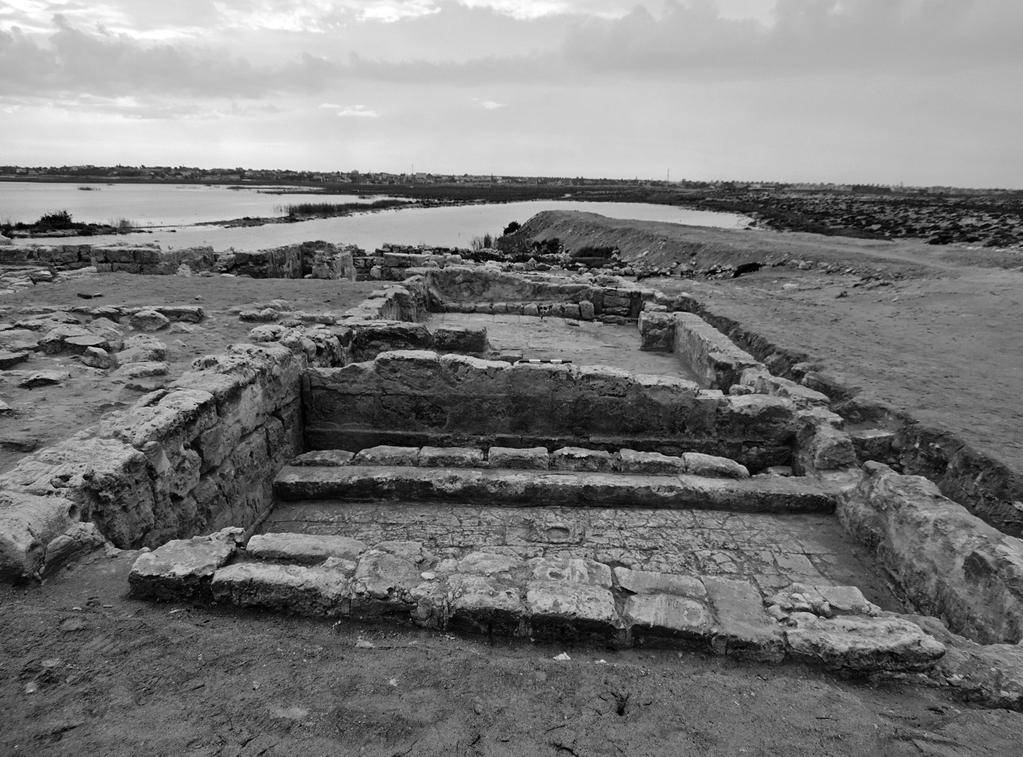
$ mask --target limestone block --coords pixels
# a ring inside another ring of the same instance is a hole
[[[552,469],[559,470],[605,472],[613,470],[614,466],[614,459],[610,453],[600,450],[594,450],[578,447],[565,447],[554,451],[550,456],[550,465]]]
[[[508,584],[480,575],[459,575],[451,576],[448,582],[449,595],[449,623],[454,629],[486,634],[519,635],[524,624],[526,609],[518,586]]]
[[[518,557],[511,555],[483,552],[471,552],[455,562],[455,569],[458,573],[485,576],[491,576],[500,575],[509,578],[522,572],[525,568],[525,563]]]
[[[199,323],[205,319],[205,313],[203,308],[199,306],[179,305],[181,306],[159,306],[155,308],[157,312],[172,321],[180,322]]]
[[[916,625],[903,619],[850,616],[827,619],[808,613],[796,613],[789,618],[790,627],[785,630],[785,637],[791,654],[802,659],[820,663],[828,667],[860,672],[885,671],[916,671],[931,668],[945,652],[944,645],[925,633]]]
[[[425,467],[445,467],[466,468],[481,467],[485,464],[482,449],[466,447],[441,447],[423,446],[419,452],[418,464]]]
[[[0,477],[0,578],[15,580],[36,577],[43,572],[48,545],[73,526],[79,515],[79,507],[67,498],[56,496],[39,496],[15,490],[9,476]]]
[[[579,301],[579,319],[585,321],[592,321],[595,316],[595,311],[593,302],[587,300]]]
[[[614,574],[619,586],[625,591],[635,594],[670,594],[697,599],[704,599],[708,594],[702,581],[694,576],[678,574],[671,574],[631,569],[623,567],[615,567]]]
[[[374,447],[361,450],[352,458],[352,465],[399,466],[415,466],[419,464],[419,457],[420,447],[405,447],[386,445],[379,445]]]
[[[433,329],[433,346],[438,352],[477,353],[485,352],[488,348],[486,327],[472,328],[468,327],[462,328],[438,327]]]
[[[741,658],[776,662],[784,659],[785,649],[783,633],[778,624],[765,613],[762,598],[757,588],[748,581],[704,575],[703,580],[717,623],[712,631],[712,648],[715,653],[733,655]]]
[[[623,369],[610,366],[596,365],[578,366],[576,377],[576,385],[580,393],[584,392],[592,395],[611,397],[624,397],[635,387],[635,378],[631,373]]]
[[[302,454],[290,460],[288,464],[294,466],[321,466],[336,467],[349,464],[354,456],[353,452],[337,449],[339,450],[313,450]]]
[[[373,549],[361,555],[352,585],[356,594],[378,600],[399,600],[411,590],[422,582],[421,570],[414,562],[399,556],[377,549]]]
[[[140,334],[130,337],[124,341],[124,349],[118,353],[118,359],[120,363],[145,362],[157,362],[164,361],[167,356],[167,346],[161,341],[149,335]]]
[[[534,579],[546,581],[561,581],[586,584],[608,588],[612,587],[612,576],[610,567],[605,564],[582,558],[537,557],[528,561],[528,566]]]
[[[246,553],[249,557],[259,560],[303,564],[319,564],[330,558],[355,562],[367,549],[367,545],[360,541],[339,535],[315,535],[295,533],[268,533],[253,535],[246,546]]]
[[[626,622],[636,642],[641,644],[656,639],[688,640],[692,642],[704,642],[709,639],[713,626],[713,618],[708,608],[697,600],[672,594],[642,594],[629,597],[626,601],[623,614]]]
[[[278,565],[270,563],[248,562],[231,565],[217,570],[211,582],[212,596],[218,602],[250,607],[257,607],[308,616],[335,617],[348,615],[350,611],[351,583],[344,570],[333,564],[313,566],[291,565]]]
[[[488,451],[488,467],[493,468],[546,470],[549,466],[549,457],[547,449],[543,447],[517,448],[500,447],[490,447]]]
[[[142,598],[155,598],[169,600],[202,601],[212,598],[210,584],[217,569],[226,564],[234,554],[243,530],[239,528],[229,528],[211,535],[170,541],[152,552],[144,553],[137,558],[129,575],[129,583],[133,595]]]
[[[45,559],[41,574],[49,575],[62,566],[103,546],[106,541],[93,523],[74,523],[61,534],[50,541],[45,550]]]
[[[534,636],[541,638],[584,638],[594,636],[607,640],[612,640],[619,636],[624,626],[617,612],[613,596],[607,588],[582,583],[559,581],[529,581],[526,586],[526,604],[530,627]]]
[[[811,473],[834,470],[856,466],[857,460],[855,448],[848,434],[828,424],[817,423],[811,420],[800,423],[797,433],[797,447],[793,462],[793,466],[797,473]]]
[[[169,367],[167,363],[163,362],[129,362],[122,365],[110,375],[113,380],[129,380],[150,377],[167,375],[169,371]]]
[[[67,340],[74,337],[82,337],[87,338],[96,336],[87,329],[77,324],[61,324],[49,330],[38,342],[39,347],[45,354],[57,354],[68,349]]]
[[[90,346],[84,352],[81,359],[83,364],[94,368],[106,370],[116,366],[116,361],[112,355],[104,349]]]
[[[131,328],[143,332],[155,332],[169,327],[170,323],[170,319],[155,309],[146,308],[134,312],[129,318],[128,322]]]
[[[621,449],[615,455],[617,459],[616,466],[620,472],[634,474],[672,475],[686,472],[686,463],[683,457],[670,456],[655,452],[644,452],[628,449]]]
[[[7,370],[29,359],[31,353],[27,351],[16,351],[0,350],[0,370]]]
[[[692,452],[687,452],[682,455],[685,465],[685,474],[692,475],[721,478],[742,479],[750,477],[748,469],[744,466],[730,459],[721,457]]]
[[[641,340],[640,349],[644,351],[667,352],[673,352],[675,347],[675,314],[645,310],[639,314],[638,324]]]

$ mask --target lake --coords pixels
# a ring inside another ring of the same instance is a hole
[[[270,195],[252,189],[142,184],[98,185],[97,191],[82,191],[72,184],[0,183],[0,219],[35,220],[43,213],[67,208],[76,220],[106,222],[122,217],[175,227],[123,235],[30,240],[38,244],[84,243],[99,244],[156,242],[168,250],[207,245],[217,249],[260,249],[313,240],[357,245],[371,251],[386,243],[448,247],[469,247],[473,239],[488,233],[497,236],[512,221],[523,223],[538,212],[549,210],[576,210],[596,213],[609,217],[722,228],[743,228],[751,219],[742,215],[687,209],[657,204],[562,201],[537,201],[384,211],[300,222],[236,228],[190,225],[204,221],[226,220],[246,216],[282,216],[275,208],[295,201],[356,202],[359,197],[336,195]]]

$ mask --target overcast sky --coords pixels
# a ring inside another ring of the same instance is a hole
[[[0,0],[0,164],[153,164],[407,171],[661,178],[719,178],[1022,187],[1023,177],[1023,1],[1012,0]]]

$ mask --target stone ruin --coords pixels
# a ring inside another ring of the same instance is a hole
[[[885,432],[850,434],[826,394],[773,372],[692,311],[691,303],[609,277],[569,277],[498,270],[494,265],[417,268],[344,314],[242,312],[241,319],[258,322],[246,343],[195,361],[191,371],[63,442],[36,452],[0,477],[0,576],[21,581],[46,577],[89,544],[143,549],[130,574],[131,592],[140,598],[253,607],[271,611],[456,632],[608,646],[672,647],[771,662],[797,660],[847,672],[915,675],[993,706],[1023,707],[1023,543],[976,518],[923,477],[898,474],[877,452]],[[525,333],[552,317],[577,324],[579,337],[634,329],[635,351],[661,355],[660,372],[636,372],[625,366],[504,354],[490,342],[498,316]]]

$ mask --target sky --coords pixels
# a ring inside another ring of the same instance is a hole
[[[0,165],[119,164],[452,173],[665,179],[727,179],[1001,187],[1023,187],[1023,3],[1018,0],[0,0]]]

